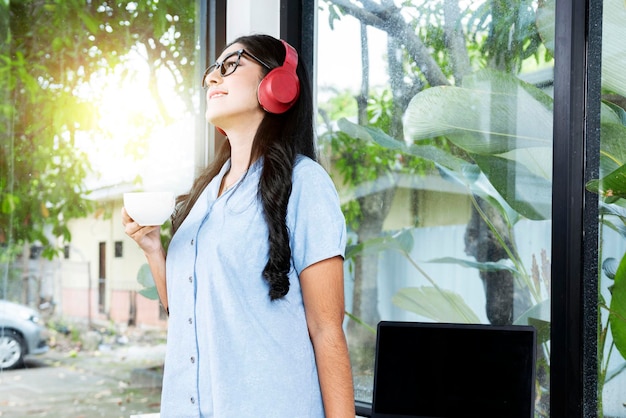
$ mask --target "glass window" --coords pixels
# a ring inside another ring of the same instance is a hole
[[[515,6],[503,7],[502,2],[429,0],[350,3],[336,0],[322,0],[318,2],[317,64],[318,130],[322,152],[340,192],[351,238],[346,265],[346,326],[352,358],[357,401],[371,402],[376,324],[381,320],[469,323],[500,325],[533,325],[539,330],[538,384],[536,410],[538,416],[549,416],[549,357],[552,154],[552,106],[554,6],[551,2],[511,2]]]
[[[2,148],[2,220],[0,241],[19,252],[21,243],[35,243],[43,248],[36,256],[54,257],[61,243],[72,241],[70,250],[94,253],[99,245],[76,241],[81,237],[80,231],[72,231],[73,222],[90,216],[95,207],[97,216],[87,222],[116,218],[122,192],[136,190],[169,190],[180,193],[188,188],[194,175],[195,127],[201,104],[198,81],[199,36],[196,32],[196,3],[191,1],[146,1],[115,4],[58,4],[51,6],[29,1],[9,2],[3,15],[2,72],[3,111],[1,129],[7,139]],[[106,240],[107,264],[114,253],[115,240]],[[114,228],[119,232],[118,224],[110,223]]]
[[[600,181],[594,180],[587,184],[588,191],[599,192],[600,199],[599,264],[601,268],[598,274],[600,295],[599,299],[598,382],[598,417],[623,416],[625,412],[623,390],[626,384],[626,333],[626,246],[624,238],[626,184],[622,175],[626,170],[626,156],[623,142],[626,135],[626,119],[624,118],[626,106],[626,76],[623,71],[626,61],[620,45],[626,30],[623,24],[626,14],[626,4],[618,0],[604,0],[603,5],[602,42],[602,84],[600,161],[599,174]]]
[[[43,314],[53,334],[49,344],[59,343],[64,335],[54,333],[61,328],[80,340],[82,323],[109,339],[111,331],[121,337],[127,325],[150,326],[165,331],[165,318],[144,274],[145,257],[132,240],[125,236],[120,219],[123,192],[135,191],[187,192],[196,173],[196,161],[206,161],[202,91],[199,81],[206,62],[200,47],[200,2],[193,0],[150,0],[115,2],[0,0],[0,243],[0,298],[31,305]],[[53,321],[74,321],[62,325]]]

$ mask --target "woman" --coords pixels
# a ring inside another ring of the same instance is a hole
[[[179,197],[172,221],[174,234],[166,255],[160,243],[158,227],[140,227],[122,210],[125,232],[137,242],[147,257],[163,305],[170,315],[162,397],[162,417],[195,417],[240,418],[355,417],[354,396],[347,346],[342,327],[344,314],[343,259],[345,244],[345,223],[333,184],[324,169],[315,162],[312,96],[307,74],[294,49],[285,42],[264,34],[238,38],[224,50],[217,62],[206,70],[202,83],[206,90],[206,118],[228,137],[214,162],[197,178],[189,193]]]

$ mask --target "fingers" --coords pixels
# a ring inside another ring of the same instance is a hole
[[[135,222],[128,214],[123,206],[121,210],[122,224],[124,227],[125,232],[128,236],[133,237],[142,227]]]
[[[134,221],[133,220],[129,215],[126,210],[125,207],[122,207],[121,210],[121,214],[122,222],[123,226],[127,226],[125,225],[129,223]]]
[[[146,254],[161,250],[162,247],[160,239],[160,226],[141,226],[132,220],[124,226],[124,231],[130,238],[134,240],[137,244]]]
[[[150,233],[159,228],[159,226],[142,226],[136,223],[134,220],[130,219],[130,222],[126,223],[124,226],[125,233],[132,238],[136,240],[139,240]]]
[[[159,228],[159,226],[142,226],[135,222],[128,214],[123,206],[121,210],[122,224],[123,224],[125,233],[130,237],[139,242],[139,240],[153,231]]]

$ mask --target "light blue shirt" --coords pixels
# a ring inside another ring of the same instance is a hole
[[[234,187],[217,197],[220,183],[229,166],[229,161],[206,188],[172,239],[168,249],[166,273],[170,316],[169,320],[161,408],[161,417],[270,418],[310,418],[325,417],[312,344],[308,333],[299,278],[300,272],[312,264],[344,253],[346,242],[345,222],[334,185],[323,168],[309,158],[299,157],[293,173],[293,187],[288,206],[287,220],[292,254],[292,267],[289,274],[290,290],[284,298],[271,302],[268,293],[269,287],[262,275],[268,256],[268,232],[257,190],[263,161],[257,161]]]

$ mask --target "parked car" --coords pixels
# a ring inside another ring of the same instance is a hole
[[[4,300],[0,300],[0,370],[4,370],[16,368],[22,366],[26,355],[42,354],[48,350],[47,335],[47,331],[41,322],[40,316],[37,311],[27,306],[11,302]]]

